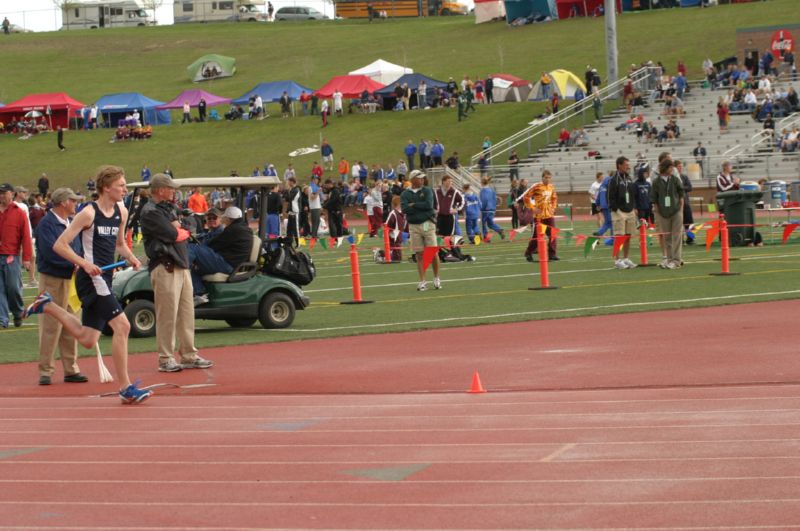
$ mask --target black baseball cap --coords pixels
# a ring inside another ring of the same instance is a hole
[[[14,191],[14,187],[12,185],[8,183],[3,183],[5,184],[0,184],[0,192],[10,192]]]

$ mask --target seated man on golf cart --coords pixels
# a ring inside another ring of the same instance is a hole
[[[243,217],[241,209],[231,206],[226,209],[222,215],[221,219],[224,229],[217,236],[207,240],[201,244],[197,243],[189,245],[189,254],[194,295],[195,305],[208,303],[208,296],[201,277],[217,273],[230,274],[241,264],[249,260],[253,245],[253,234]]]

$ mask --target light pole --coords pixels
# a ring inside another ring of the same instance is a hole
[[[618,71],[618,60],[616,22],[616,0],[605,0],[605,31],[607,59],[608,86],[618,81],[619,76]]]

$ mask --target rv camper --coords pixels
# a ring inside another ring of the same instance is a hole
[[[66,3],[62,11],[62,29],[89,29],[132,26],[144,26],[153,25],[153,19],[145,9],[142,0],[85,0]]]
[[[174,0],[174,23],[203,22],[232,21],[266,21],[267,17],[265,12],[266,0]]]

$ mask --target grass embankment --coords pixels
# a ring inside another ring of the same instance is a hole
[[[564,67],[581,75],[587,63],[605,71],[604,27],[601,19],[578,19],[514,28],[498,23],[475,25],[471,16],[429,19],[391,20],[373,24],[350,20],[283,24],[209,24],[25,34],[2,40],[4,75],[0,80],[0,101],[9,102],[30,93],[64,91],[87,104],[108,93],[136,91],[166,102],[185,89],[198,86],[223,96],[238,97],[259,82],[289,78],[316,89],[334,75],[344,74],[380,57],[439,79],[483,76],[500,70],[536,81],[541,71]],[[227,175],[233,168],[243,174],[266,160],[284,168],[290,151],[319,142],[319,118],[311,117],[287,120],[271,119],[255,123],[228,123],[157,127],[153,139],[145,143],[109,144],[110,131],[70,133],[65,140],[69,151],[58,153],[52,134],[22,142],[11,136],[0,137],[0,179],[32,185],[42,171],[49,173],[52,185],[81,186],[99,164],[121,164],[134,178],[145,161],[158,170],[169,164],[178,176]],[[650,59],[662,61],[671,72],[680,58],[687,64],[692,79],[698,77],[703,58],[719,59],[734,53],[736,27],[782,24],[796,0],[774,0],[708,9],[678,9],[624,14],[618,18],[619,63],[623,72],[626,65]],[[498,140],[520,129],[542,109],[538,103],[496,105],[457,125],[454,110],[345,117],[324,131],[340,155],[384,164],[399,159],[407,138],[437,137],[466,157],[479,150],[483,135]],[[185,66],[209,51],[236,57],[238,72],[235,77],[194,86],[187,78]],[[311,160],[303,159],[297,165],[303,169]]]
[[[468,246],[464,251],[477,257],[477,261],[443,265],[441,275],[445,285],[441,291],[416,292],[416,265],[406,261],[395,265],[373,264],[371,247],[380,245],[377,239],[366,239],[359,250],[363,298],[376,303],[358,306],[338,304],[352,298],[349,263],[345,246],[330,251],[317,246],[312,253],[318,269],[318,278],[305,289],[313,304],[306,310],[298,312],[293,327],[284,331],[264,330],[257,326],[246,330],[230,328],[222,322],[198,321],[197,342],[201,348],[240,344],[282,341],[518,321],[541,320],[567,317],[697,307],[796,298],[800,295],[800,245],[796,236],[789,245],[768,245],[762,248],[735,248],[731,254],[738,259],[730,267],[740,276],[714,277],[708,274],[720,270],[718,246],[706,253],[703,244],[685,248],[686,267],[676,271],[662,270],[656,267],[619,271],[613,269],[610,248],[602,245],[585,259],[582,246],[561,240],[558,254],[562,261],[550,263],[551,285],[561,288],[553,291],[527,291],[528,287],[539,286],[538,265],[526,262],[522,255],[529,233],[520,235],[513,243],[496,238],[490,245]],[[0,331],[0,363],[36,360],[38,346],[36,323],[33,319],[21,328]],[[149,352],[155,349],[154,339],[130,339],[131,352]],[[621,327],[636,326],[637,315],[620,316]],[[575,330],[589,338],[594,334],[609,334],[607,330]],[[654,241],[649,250],[651,262],[658,261],[659,254]],[[594,229],[586,222],[579,224],[576,233],[587,233]],[[633,243],[630,256],[638,262],[638,245]],[[34,297],[35,289],[25,289],[26,303]],[[102,338],[103,352],[110,352],[109,338]],[[698,322],[696,328],[685,333],[702,333],[704,323]],[[564,230],[569,224],[563,221],[558,223]],[[776,229],[775,238],[780,239],[780,229]],[[379,344],[381,337],[368,340]]]

